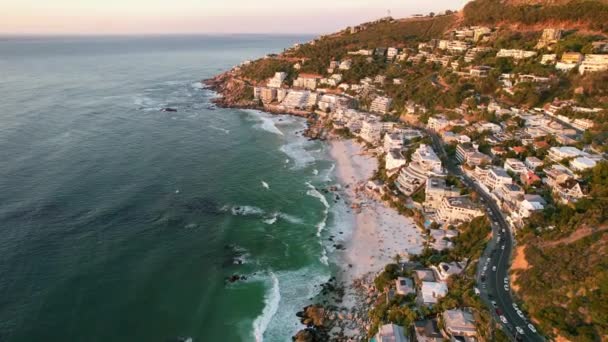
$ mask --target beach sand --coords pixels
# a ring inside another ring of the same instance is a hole
[[[361,146],[352,140],[332,140],[330,152],[336,163],[336,170],[339,182],[344,186],[344,194],[348,203],[361,203],[360,213],[356,209],[352,211],[355,216],[355,226],[349,240],[345,241],[346,249],[343,256],[344,268],[343,280],[348,283],[361,278],[376,274],[394,260],[394,255],[399,254],[405,256],[409,254],[418,254],[422,250],[423,240],[420,232],[412,219],[398,214],[398,212],[380,201],[373,199],[364,192],[356,189],[365,185],[372,176],[377,168],[377,160],[374,156],[366,154]],[[345,297],[345,303],[351,302]]]

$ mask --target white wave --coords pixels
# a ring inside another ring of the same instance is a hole
[[[295,140],[280,147],[280,151],[286,154],[292,160],[294,165],[293,168],[300,169],[314,162],[315,160],[314,156],[305,149],[306,145],[310,143],[306,140],[300,139],[295,139]]]
[[[304,327],[295,314],[308,304],[312,304],[309,299],[316,296],[320,292],[321,288],[319,285],[328,281],[330,277],[329,269],[325,267],[308,267],[293,271],[287,271],[275,272],[280,284],[279,292],[280,296],[279,305],[275,315],[267,326],[266,330],[262,336],[269,341],[286,341]]]
[[[230,134],[230,130],[229,130],[222,128],[214,126],[208,126],[209,128],[219,131],[224,132],[226,134]]]
[[[204,89],[204,86],[202,82],[195,82],[191,84],[191,87],[195,89]]]
[[[288,159],[287,159],[285,160],[285,164],[287,164],[291,161]]]
[[[320,262],[327,266],[329,265],[329,263],[326,249],[324,247],[322,250],[322,254],[320,258],[319,257]]]
[[[303,223],[302,219],[299,218],[292,215],[280,212],[279,211],[278,216],[280,218],[294,224],[303,224]]]
[[[316,169],[313,170],[313,175],[315,175],[315,176],[319,174],[319,171]]]
[[[269,184],[267,182],[263,181],[261,181],[262,186],[266,189],[270,189]]]
[[[262,215],[264,214],[264,210],[258,207],[252,206],[231,206],[230,209],[231,213],[236,216],[243,216],[258,215]]]
[[[325,207],[325,208],[329,208],[330,206],[327,200],[324,195],[319,192],[311,183],[307,182],[306,183],[310,190],[307,191],[307,195],[317,198]]]
[[[253,325],[253,331],[255,338],[256,342],[263,342],[264,334],[273,318],[276,314],[278,310],[281,299],[279,280],[276,275],[272,272],[270,272],[271,279],[272,283],[272,287],[266,294],[264,300],[265,306],[261,314],[254,320]]]
[[[336,165],[335,163],[332,163],[331,167],[328,169],[325,175],[325,181],[327,182],[331,182],[332,180],[332,178],[331,178],[335,169]]]
[[[270,225],[274,224],[277,220],[279,215],[275,214],[268,218],[263,220],[263,222]]]
[[[259,122],[258,124],[254,125],[254,128],[260,129],[272,133],[283,136],[283,132],[277,128],[273,119],[270,115],[256,110],[246,110],[248,114]]]

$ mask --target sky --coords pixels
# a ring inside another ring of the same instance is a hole
[[[394,18],[406,17],[418,13],[441,12],[447,9],[457,10],[463,7],[467,0],[309,0],[300,1],[279,0],[0,0],[0,34],[84,34],[175,34],[198,33],[279,33],[295,34],[300,33],[329,33],[345,27],[386,16],[389,10]]]

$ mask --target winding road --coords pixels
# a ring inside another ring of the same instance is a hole
[[[435,132],[427,131],[433,142],[433,147],[438,153],[444,165],[448,171],[461,179],[468,187],[476,192],[483,203],[489,217],[492,227],[492,239],[487,246],[479,260],[476,278],[481,297],[489,308],[493,318],[496,322],[502,325],[504,331],[512,340],[537,342],[535,341],[546,341],[536,330],[517,305],[513,299],[509,282],[508,273],[511,261],[511,255],[514,245],[514,238],[506,219],[494,200],[470,178],[450,159],[445,151],[443,143]]]

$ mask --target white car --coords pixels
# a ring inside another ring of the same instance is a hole
[[[505,324],[509,323],[508,322],[505,316],[501,315],[500,318],[501,321]]]
[[[523,312],[524,311],[518,310],[516,310],[517,313],[519,317],[525,320],[525,316]]]
[[[497,308],[497,305],[496,301],[492,300],[491,303],[494,308]]]
[[[538,332],[537,331],[535,327],[534,328],[533,324],[529,323],[531,324],[528,324],[528,328],[534,333]]]
[[[516,303],[513,303],[512,305],[515,310],[518,311],[519,309]]]
[[[505,249],[505,245],[502,245],[501,248],[503,251]]]
[[[517,333],[521,335],[524,335],[525,333],[523,329],[521,327],[517,326],[516,329]]]
[[[509,290],[509,286],[505,284],[504,286],[504,290],[508,292]]]
[[[494,271],[495,272],[497,268],[495,267],[497,266],[492,266],[492,271]]]
[[[503,281],[504,281],[505,284],[508,284],[509,282],[509,281],[508,277],[505,277]]]

